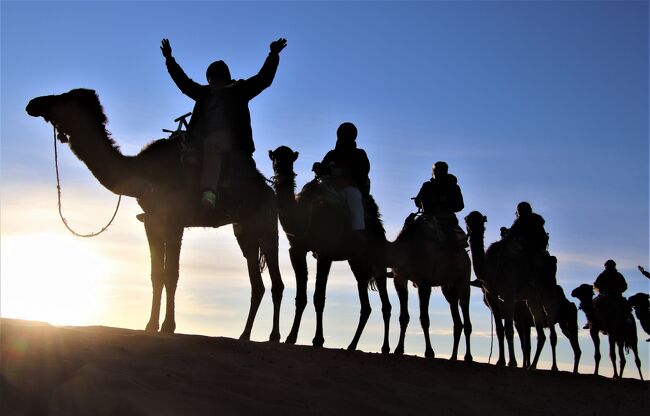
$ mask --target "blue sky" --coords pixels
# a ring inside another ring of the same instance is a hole
[[[148,315],[149,300],[148,255],[135,201],[125,201],[112,229],[90,242],[68,236],[57,218],[50,127],[27,116],[23,109],[30,98],[83,86],[97,90],[110,121],[109,128],[125,153],[133,154],[153,138],[163,137],[160,129],[173,127],[172,118],[191,110],[192,102],[178,91],[166,72],[159,48],[161,38],[170,38],[174,56],[192,78],[203,83],[206,66],[215,59],[224,59],[237,79],[256,74],[273,39],[288,38],[274,84],[251,102],[257,166],[268,176],[272,174],[266,151],[285,143],[301,153],[297,163],[299,186],[311,177],[309,169],[334,144],[336,126],[350,120],[359,128],[358,144],[370,155],[372,188],[391,238],[395,237],[403,220],[413,208],[410,199],[429,176],[432,162],[446,159],[463,189],[466,208],[459,217],[477,209],[488,216],[486,243],[497,239],[499,226],[512,224],[516,203],[527,199],[547,221],[551,252],[559,258],[558,280],[567,292],[580,283],[593,281],[607,258],[615,259],[630,285],[627,295],[650,289],[635,266],[649,265],[648,2],[510,2],[506,1],[444,2],[1,2],[1,146],[2,316],[46,317],[66,300],[45,296],[39,302],[41,312],[20,310],[25,290],[43,285],[39,271],[45,257],[59,264],[48,267],[73,288],[89,282],[70,276],[93,268],[93,313],[64,315],[60,321],[142,328]],[[244,323],[248,289],[245,268],[229,228],[218,230],[190,230],[185,237],[179,294],[179,331],[237,337]],[[60,153],[66,214],[72,223],[88,232],[110,217],[114,199],[64,147]],[[333,269],[326,311],[326,346],[345,346],[354,331],[344,323],[359,312],[352,276],[343,263]],[[436,353],[449,355],[450,322],[447,304],[438,292],[431,306]],[[474,338],[475,356],[489,354],[489,312],[482,304],[479,292],[473,292],[472,309],[475,331],[488,333]],[[293,313],[294,282],[283,238],[282,269],[286,288],[281,325],[285,336]],[[373,317],[360,347],[375,351],[381,342],[378,299],[373,299]],[[263,303],[253,337],[266,340],[270,320],[270,296]],[[413,319],[407,341],[409,352],[422,354],[423,346],[417,319]],[[313,309],[308,309],[299,342],[309,343],[313,334]],[[592,364],[589,338],[581,338],[584,365]],[[104,267],[81,267],[77,250]],[[26,268],[22,259],[26,250],[41,257]],[[647,373],[648,344],[642,345]],[[393,327],[395,345],[398,325],[395,312]],[[566,344],[562,360],[570,361]],[[396,312],[397,297],[391,293]]]

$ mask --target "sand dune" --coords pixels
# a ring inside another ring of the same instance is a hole
[[[630,379],[614,380],[598,376],[504,368],[483,364],[366,353],[279,344],[248,342],[231,339],[179,334],[165,335],[108,327],[56,327],[36,322],[2,319],[0,330],[1,361],[0,376],[0,414],[5,415],[117,415],[342,414],[403,415],[414,414],[461,415],[491,414],[512,415],[619,415],[650,414],[650,383]]]

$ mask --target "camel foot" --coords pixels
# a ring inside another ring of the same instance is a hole
[[[559,371],[558,367],[556,366],[552,366],[551,369],[551,371],[555,372]]]
[[[286,338],[285,342],[286,344],[295,345],[297,341],[297,339],[296,335],[291,334]]]
[[[518,365],[516,360],[511,360],[510,362],[509,360],[508,367],[517,367]]]
[[[271,342],[275,342],[276,343],[280,342],[280,333],[278,332],[272,332],[269,337],[269,341]]]
[[[351,344],[347,347],[347,351],[356,351],[357,347],[356,349],[356,344]]]
[[[394,351],[394,354],[397,355],[403,355],[404,353],[404,349],[403,345],[398,345]]]
[[[473,356],[470,354],[466,354],[464,357],[464,361],[467,362],[473,362]]]
[[[312,345],[315,347],[323,347],[324,343],[324,338],[322,337],[315,337],[312,341]]]
[[[457,361],[457,355],[454,355],[450,356],[449,360],[452,361]]]
[[[157,332],[159,328],[158,322],[149,322],[146,326],[145,330],[151,332]]]
[[[239,340],[243,340],[248,341],[250,340],[250,333],[245,332],[240,335]]]
[[[425,352],[425,358],[435,358],[435,355],[433,350],[431,349],[427,349]]]
[[[174,321],[166,321],[168,320],[164,321],[162,326],[161,329],[161,333],[173,334],[175,331],[176,326]]]
[[[390,347],[387,345],[383,345],[381,350],[382,354],[389,354],[390,352]]]
[[[495,365],[499,367],[504,367],[505,365],[505,360],[504,358],[500,358],[496,363]]]

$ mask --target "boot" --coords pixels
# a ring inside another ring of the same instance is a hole
[[[216,201],[217,197],[215,192],[211,190],[205,190],[202,195],[201,202],[201,204],[204,208],[209,209],[215,209],[216,205]]]

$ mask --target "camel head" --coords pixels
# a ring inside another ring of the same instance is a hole
[[[27,105],[26,110],[29,115],[35,117],[42,117],[47,122],[52,122],[59,132],[59,139],[64,142],[62,134],[68,136],[73,135],[81,129],[91,127],[100,127],[104,130],[107,120],[95,91],[87,89],[74,89],[68,92],[58,95],[52,95],[37,97],[31,100]]]
[[[286,146],[281,146],[273,150],[269,150],[269,157],[272,161],[273,169],[275,175],[278,176],[278,175],[295,176],[293,164],[298,159],[299,152],[295,152],[290,148]]]
[[[628,300],[631,306],[636,310],[643,311],[647,311],[650,306],[650,296],[646,293],[639,292],[629,297]]]
[[[576,298],[582,302],[582,303],[586,303],[590,302],[593,298],[594,293],[593,292],[593,285],[587,284],[582,284],[571,292],[571,296]]]
[[[471,211],[465,218],[466,227],[468,236],[476,235],[484,235],[485,231],[485,224],[487,221],[487,217],[477,211]]]

